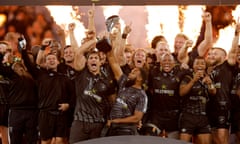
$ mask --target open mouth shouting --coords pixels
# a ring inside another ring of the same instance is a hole
[[[90,63],[92,64],[88,64],[90,65],[88,66],[90,71],[94,72],[98,70],[98,67],[96,63]]]
[[[144,64],[143,60],[136,60],[135,62],[135,66],[139,68],[142,68]]]

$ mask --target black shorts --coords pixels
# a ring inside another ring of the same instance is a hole
[[[6,126],[7,128],[8,125],[8,121],[9,109],[8,105],[4,104],[0,104],[0,125],[2,126]]]
[[[169,132],[176,131],[178,131],[178,125],[179,115],[179,111],[171,110],[173,111],[161,112],[155,112],[151,113],[150,117],[148,121],[148,123],[150,123],[154,124],[161,130],[165,130]]]
[[[69,125],[68,127],[68,122],[67,113],[57,113],[46,111],[41,111],[39,115],[39,126],[40,136],[42,140],[47,140],[52,138],[53,137],[67,137],[68,133]]]
[[[112,123],[107,133],[107,136],[113,136],[128,135],[138,135],[137,128],[136,124],[122,124]]]
[[[230,127],[230,110],[226,109],[225,110],[223,109],[217,109],[219,110],[215,110],[213,113],[213,110],[210,114],[209,112],[209,118],[211,127],[215,129],[223,128],[225,129],[229,129]]]
[[[187,113],[182,113],[180,116],[179,123],[180,133],[196,134],[202,134],[209,133],[211,132],[211,128],[209,123],[208,118],[206,115],[195,115]]]
[[[240,111],[236,112],[232,112],[231,115],[231,133],[235,133],[240,132]]]

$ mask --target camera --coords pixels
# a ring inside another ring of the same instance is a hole
[[[21,35],[18,39],[18,50],[21,51],[22,49],[26,49],[26,43],[27,45],[25,38],[22,36]]]

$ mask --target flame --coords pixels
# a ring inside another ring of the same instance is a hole
[[[107,18],[113,15],[119,15],[119,12],[122,7],[123,6],[102,6],[102,7],[104,11],[103,13],[104,13],[105,18]]]
[[[6,15],[2,14],[0,14],[0,27],[3,26],[7,19]]]
[[[202,23],[202,17],[204,6],[187,6],[187,8],[184,13],[185,18],[184,21],[184,28],[183,33],[187,35],[189,39],[193,40],[193,42],[196,42],[199,35]]]
[[[85,32],[86,30],[83,24],[82,24],[79,19],[81,19],[75,15],[73,10],[72,6],[46,6],[49,10],[51,14],[52,17],[54,17],[55,22],[64,30],[67,35],[66,36],[66,43],[67,45],[70,44],[70,41],[68,33],[68,24],[74,22],[76,26],[74,31],[75,37],[79,45],[81,44],[81,40],[85,37]]]
[[[147,39],[147,44],[150,48],[150,43],[154,36],[159,35],[164,35],[168,41],[170,46],[170,50],[173,51],[174,38],[176,34],[181,32],[185,34],[192,40],[193,40],[195,43],[199,34],[202,22],[202,18],[201,16],[205,7],[201,5],[197,6],[193,6],[189,5],[184,7],[181,11],[181,13],[179,16],[179,8],[176,4],[176,6],[145,6],[148,14],[147,21],[148,24],[144,27],[147,31],[147,37],[142,38],[143,41]],[[85,37],[85,28],[81,22],[72,15],[73,11],[72,6],[47,6],[55,20],[58,25],[60,25],[67,33],[67,27],[70,22],[75,22],[76,26],[75,35],[78,39],[79,45],[82,38]],[[219,40],[213,45],[222,47],[227,50],[231,49],[231,44],[234,33],[234,26],[229,26],[224,29],[220,30],[219,35]],[[103,13],[106,19],[107,18],[112,15],[121,15],[120,12],[122,6],[101,6],[103,9]],[[232,13],[235,20],[237,20],[240,15],[240,5],[238,5]],[[122,30],[125,24],[124,19],[120,19],[121,26]],[[133,22],[135,17],[129,14]],[[67,43],[69,43],[68,37],[66,37]],[[132,30],[131,35],[135,35]],[[179,20],[181,20],[181,25],[179,24]],[[136,31],[142,31],[140,29]]]
[[[219,34],[219,35],[218,39],[214,45],[214,47],[219,47],[224,48],[228,53],[231,48],[233,37],[234,37],[235,27],[234,25],[230,25],[223,29],[220,29]],[[240,5],[238,5],[234,11],[232,13],[233,17],[236,22],[238,21],[240,22],[239,20],[240,16]]]
[[[150,44],[155,35],[164,35],[166,38],[170,46],[171,51],[173,47],[172,45],[174,41],[173,37],[178,33],[180,32],[180,30],[178,26],[178,7],[176,6],[146,6],[146,8],[148,12],[148,24],[146,25],[147,33],[147,39]]]

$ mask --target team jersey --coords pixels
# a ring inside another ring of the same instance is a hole
[[[240,111],[240,106],[239,108],[240,103],[240,99],[238,95],[237,94],[237,90],[239,90],[240,88],[240,69],[236,66],[233,72],[233,82],[231,92],[231,100],[232,110],[235,111]]]
[[[180,81],[182,77],[185,73],[185,71],[181,71],[178,67],[176,67],[170,72],[164,72],[160,67],[156,67],[150,72],[149,79],[149,90],[151,91],[150,106],[151,111],[162,111],[162,112],[166,111],[175,110],[179,110],[180,99],[179,94],[178,95]]]
[[[223,64],[216,66],[213,70],[210,75],[214,82],[215,87],[217,90],[216,95],[211,97],[210,98],[211,102],[216,106],[213,107],[224,109],[229,109],[230,107],[230,93],[232,82],[232,71],[233,67],[230,66],[226,60]]]
[[[5,66],[5,65],[1,63],[0,66],[0,73],[6,77],[10,80],[6,81],[2,80],[1,83],[1,88],[2,92],[6,94],[5,96],[6,96],[8,102],[11,109],[37,109],[38,100],[37,93],[37,89],[35,81],[30,77],[26,76],[20,76],[12,70],[11,66]],[[8,84],[8,87],[6,87],[6,84]],[[5,92],[9,91],[10,92],[6,93]],[[1,62],[1,58],[0,60]]]
[[[0,75],[0,104],[8,104],[7,98],[9,93],[9,90],[10,80],[5,78],[4,77]]]
[[[79,120],[85,122],[105,122],[107,107],[108,109],[108,97],[111,93],[111,91],[113,80],[107,77],[102,73],[95,75],[90,72],[89,71],[87,67],[84,68],[84,69],[77,74],[75,80],[76,97],[77,103],[76,101],[75,116],[75,120]]]
[[[33,76],[36,80],[38,91],[38,97],[39,101],[38,106],[40,110],[45,111],[58,111],[59,105],[59,104],[63,103],[67,103],[71,106],[74,100],[74,88],[70,79],[65,76],[64,75],[57,72],[41,68],[32,63],[31,63],[25,50],[23,50],[22,53],[23,58],[26,66],[28,70]]]
[[[116,101],[112,108],[110,115],[110,117],[111,119],[122,118],[134,115],[135,110],[136,111],[139,111],[145,113],[147,109],[147,100],[148,102],[147,96],[144,90],[143,89],[139,89],[132,87],[125,87],[125,85],[127,81],[128,78],[127,77],[124,73],[119,80],[118,82],[119,86],[119,91],[117,96]]]
[[[191,89],[188,93],[187,95],[183,96],[183,97],[181,105],[181,109],[183,113],[188,113],[196,115],[206,115],[206,109],[208,100],[209,102],[208,88],[206,84],[201,81],[203,80],[198,80],[198,81],[194,83]],[[186,84],[190,82],[193,77],[193,75],[186,75],[181,82],[181,84]]]

